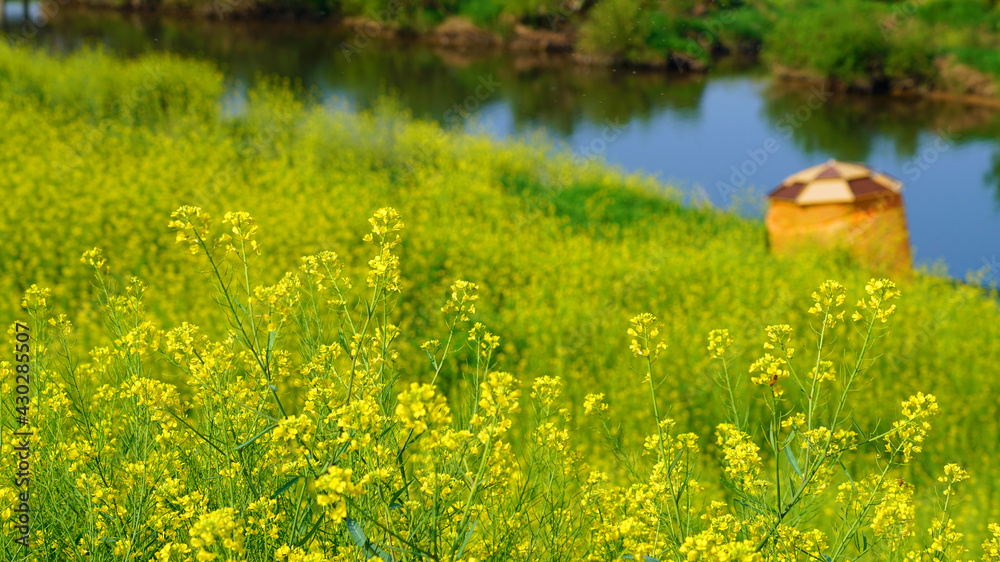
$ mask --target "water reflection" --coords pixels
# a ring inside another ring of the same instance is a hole
[[[27,18],[36,23],[36,25],[41,23],[40,17],[41,13],[39,2],[24,0],[0,0],[0,28],[5,30],[12,29],[23,24]]]
[[[696,119],[705,78],[593,68],[573,64],[564,56],[545,55],[513,56],[495,51],[462,54],[424,46],[376,39],[362,52],[345,54],[340,45],[354,36],[316,24],[184,21],[145,18],[138,14],[76,12],[62,16],[39,34],[38,44],[58,52],[74,51],[86,45],[99,45],[131,57],[154,49],[216,60],[231,78],[248,84],[262,74],[294,78],[307,88],[315,88],[325,95],[343,95],[363,109],[386,93],[398,98],[415,116],[443,120],[447,112],[475,91],[484,77],[500,83],[495,100],[509,104],[518,132],[541,127],[562,135],[570,135],[581,120],[599,124],[607,120],[646,121],[665,109]]]
[[[844,159],[863,161],[870,156],[876,141],[890,141],[900,157],[911,157],[917,154],[920,135],[929,130],[959,143],[987,138],[996,138],[996,133],[1000,128],[1000,111],[993,107],[944,102],[919,98],[893,98],[861,95],[835,96],[830,94],[820,108],[811,111],[801,126],[792,128],[795,143],[803,151],[812,154],[835,154]],[[774,122],[796,118],[804,114],[800,109],[806,106],[816,88],[795,87],[780,83],[773,83],[766,89],[766,115]]]
[[[992,157],[991,167],[984,175],[984,183],[997,186],[995,193],[996,210],[1000,213],[1000,149]]]

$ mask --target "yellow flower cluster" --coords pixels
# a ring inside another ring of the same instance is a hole
[[[451,292],[450,297],[441,310],[445,315],[457,317],[458,321],[469,321],[468,314],[476,314],[475,302],[479,299],[479,285],[463,280],[458,280],[451,285]]]
[[[512,374],[507,372],[490,372],[486,381],[480,384],[479,416],[487,418],[500,417],[517,412],[519,408],[518,398],[520,397],[521,391],[517,389],[517,382]]]
[[[177,231],[176,238],[176,243],[187,243],[192,254],[198,254],[202,246],[207,244],[210,239],[209,234],[212,222],[211,217],[199,207],[186,205],[179,208],[171,214],[171,221],[167,224],[169,228]]]
[[[938,481],[947,484],[947,487],[943,495],[951,495],[953,492],[953,485],[969,479],[969,473],[956,463],[950,463],[944,466],[944,475],[938,478]]]
[[[869,298],[859,300],[856,305],[858,310],[853,315],[853,319],[860,322],[866,314],[871,315],[884,324],[897,308],[895,304],[885,305],[890,301],[899,297],[901,293],[894,282],[884,279],[871,279],[865,288]]]
[[[31,311],[41,311],[47,308],[49,299],[51,298],[51,289],[38,287],[36,284],[32,284],[27,289],[21,302],[21,307],[26,310]]]
[[[630,326],[627,332],[632,338],[630,348],[636,357],[647,357],[651,360],[656,360],[661,350],[665,350],[668,344],[658,341],[661,326],[657,318],[649,313],[642,313],[630,319]]]
[[[749,370],[750,374],[759,373],[755,376],[751,377],[751,382],[758,385],[770,387],[776,396],[781,396],[784,392],[782,388],[778,383],[782,380],[790,376],[786,360],[780,357],[776,357],[768,353],[757,360],[750,366]]]
[[[239,555],[244,553],[242,522],[238,520],[235,509],[227,507],[205,514],[196,521],[190,531],[191,538],[189,544],[198,562],[210,562],[216,560],[221,552],[227,556],[234,554]]]
[[[835,326],[837,322],[843,320],[844,311],[835,312],[836,308],[842,306],[846,298],[846,290],[844,286],[838,282],[833,280],[827,280],[820,285],[819,290],[811,295],[814,302],[813,306],[807,311],[811,314],[817,315],[824,315],[825,325],[831,328]]]
[[[591,393],[586,395],[584,403],[585,414],[589,415],[595,413],[599,413],[599,414],[609,411],[609,406],[605,402],[605,395],[602,393]]]
[[[324,293],[328,288],[328,283],[332,283],[336,286],[343,284],[345,289],[350,287],[349,282],[342,276],[344,267],[338,255],[331,251],[323,251],[318,254],[301,258],[301,269],[317,292]],[[341,302],[333,302],[332,306],[338,306]]]
[[[369,287],[384,287],[387,292],[398,292],[401,275],[399,256],[391,252],[401,241],[400,235],[394,233],[402,230],[404,226],[399,214],[395,209],[386,207],[379,210],[368,220],[372,227],[371,233],[365,235],[364,240],[372,243],[379,248],[379,253],[368,262],[369,268],[367,283]]]
[[[733,344],[733,340],[728,329],[721,329],[717,330],[712,330],[709,334],[708,339],[709,343],[707,349],[712,359],[716,358],[723,357],[725,353]]]
[[[914,535],[914,523],[916,511],[913,499],[913,485],[907,482],[885,485],[880,501],[875,505],[871,525],[873,534],[877,537],[883,537],[888,543],[888,547],[892,550],[899,548],[908,539]]]
[[[764,349],[775,349],[775,346],[784,351],[787,357],[791,358],[794,354],[794,348],[788,347],[792,337],[792,327],[787,324],[781,324],[779,325],[773,325],[769,326],[765,329],[765,333],[768,340],[764,344]]]
[[[832,361],[824,360],[820,360],[817,366],[812,369],[810,373],[810,377],[818,382],[835,380],[837,372],[834,364]]]
[[[724,470],[727,478],[733,482],[741,489],[751,494],[759,494],[770,485],[759,478],[763,467],[762,459],[759,454],[760,448],[751,440],[750,436],[739,430],[731,424],[720,424],[716,429],[717,443],[722,449]]]
[[[256,238],[258,227],[255,219],[248,213],[244,211],[228,212],[224,215],[222,223],[230,226],[231,236],[228,232],[221,235],[216,239],[216,246],[222,246],[227,254],[238,256],[246,256],[250,254],[260,255],[260,245]]]
[[[733,542],[720,542],[712,531],[704,531],[697,535],[686,538],[680,552],[688,562],[704,561],[723,562],[762,562],[766,559],[757,551],[755,544],[749,540]]]
[[[885,450],[894,455],[901,454],[903,463],[909,462],[914,454],[922,451],[924,441],[931,428],[929,418],[939,415],[940,409],[935,396],[919,393],[902,402],[901,412],[905,418],[893,423],[892,429],[886,436]]]
[[[325,473],[316,480],[316,486],[318,493],[316,501],[319,506],[331,508],[330,517],[335,521],[339,521],[347,516],[347,499],[352,496],[360,496],[363,492],[363,484],[355,484],[352,480],[353,469],[331,466]]]
[[[428,430],[429,426],[447,425],[451,423],[451,417],[450,410],[444,397],[438,394],[435,387],[429,384],[411,383],[408,389],[397,396],[397,404],[395,410],[395,415],[402,423],[405,428],[420,434]]]
[[[983,558],[984,562],[995,562],[1000,561],[1000,524],[992,523],[987,527],[992,536],[984,542],[982,546],[983,552]]]

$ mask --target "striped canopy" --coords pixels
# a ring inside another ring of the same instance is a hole
[[[828,162],[808,168],[788,177],[768,195],[772,199],[789,201],[801,205],[848,203],[900,193],[902,186],[902,182],[885,174],[877,173],[862,164],[840,162],[830,159]]]

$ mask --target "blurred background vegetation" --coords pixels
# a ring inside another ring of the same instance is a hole
[[[935,90],[995,97],[1000,69],[1000,8],[995,0],[913,0],[897,1],[845,0],[837,3],[814,0],[764,0],[756,2],[737,0],[480,0],[81,0],[84,5],[137,9],[183,11],[218,18],[274,16],[278,14],[317,19],[330,19],[354,26],[373,20],[381,31],[406,35],[431,34],[449,22],[449,32],[489,38],[499,43],[542,33],[564,37],[561,41],[535,41],[535,48],[570,48],[588,60],[616,64],[702,70],[711,68],[716,57],[730,52],[757,55],[779,74],[829,81],[844,88],[868,90]]]

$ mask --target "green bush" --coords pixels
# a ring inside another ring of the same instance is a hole
[[[958,61],[986,73],[991,74],[996,77],[1000,77],[1000,51],[994,48],[963,47],[965,48],[957,48],[951,51],[957,57]]]
[[[868,77],[873,69],[888,53],[888,44],[877,24],[883,11],[864,2],[850,1],[842,4],[818,4],[782,14],[766,38],[765,52],[770,61],[797,69],[815,72],[823,77],[835,78],[848,82]]]
[[[928,27],[917,21],[910,21],[904,26],[888,36],[890,44],[890,49],[883,63],[883,74],[892,79],[913,78],[923,81],[933,80],[934,74],[934,66],[933,62],[936,52],[933,33]]]
[[[720,36],[724,42],[747,41],[761,43],[773,23],[759,10],[748,7],[742,7],[729,11],[722,21],[727,22]]]
[[[916,22],[902,20],[884,6],[858,0],[852,0],[843,4],[810,4],[783,13],[766,37],[765,49],[766,57],[772,62],[798,70],[814,73],[819,77],[838,80],[846,84],[883,79],[924,78],[931,73],[934,52],[929,29]]]
[[[428,29],[444,19],[443,8],[440,3],[429,0],[343,0],[342,4],[343,16],[362,16],[375,19],[384,24],[393,23],[405,29],[419,31]]]
[[[648,60],[653,56],[647,41],[652,31],[652,22],[644,17],[650,9],[647,0],[606,0],[597,4],[591,11],[588,19],[583,25],[581,31],[581,48],[585,51],[606,54],[628,60]]]
[[[986,0],[937,0],[923,3],[917,7],[915,16],[926,23],[965,26],[978,26],[986,24],[995,29],[1000,20],[1000,14],[990,5],[996,3]]]
[[[582,27],[581,47],[584,51],[607,55],[620,61],[643,64],[661,64],[666,62],[673,53],[680,54],[702,61],[707,61],[710,53],[696,40],[700,36],[705,43],[714,43],[715,39],[706,20],[687,16],[688,9],[682,6],[672,5],[664,8],[642,0],[607,0],[599,4],[591,11]]]
[[[495,25],[504,9],[504,4],[499,0],[461,0],[457,2],[457,7],[456,11],[461,15],[467,16],[475,23],[479,25],[486,26]]]

